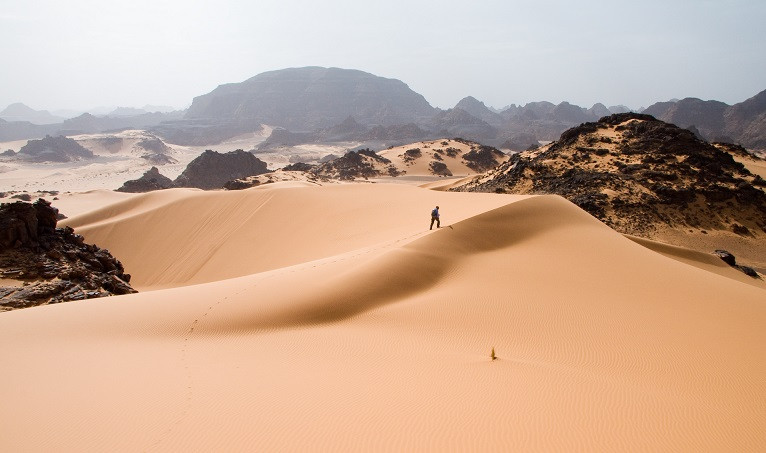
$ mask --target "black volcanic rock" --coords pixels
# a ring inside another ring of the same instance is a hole
[[[124,273],[123,265],[106,250],[84,243],[82,236],[75,234],[71,228],[56,228],[57,210],[44,200],[40,199],[33,204],[22,202],[0,205],[0,277],[20,282],[24,285],[0,286],[0,307],[2,311],[33,306],[121,294],[136,293],[129,285],[130,276]]]
[[[381,156],[369,149],[364,149],[356,151],[350,151],[343,156],[310,169],[310,173],[320,178],[344,180],[352,180],[358,178],[368,178],[382,176],[398,176],[401,174],[391,162],[390,160]]]
[[[565,197],[620,232],[639,235],[649,235],[662,227],[733,231],[745,235],[760,235],[766,232],[766,193],[758,188],[759,178],[752,174],[730,154],[698,138],[690,131],[658,120],[649,115],[625,113],[605,117],[596,123],[586,123],[563,132],[558,141],[539,150],[517,154],[486,177],[456,190],[490,192],[557,194]]]
[[[483,172],[493,168],[499,165],[500,161],[506,157],[504,153],[493,147],[477,144],[472,144],[471,150],[463,155],[462,158],[468,167],[477,172]]]
[[[192,161],[174,182],[177,187],[192,187],[204,189],[221,189],[227,181],[244,178],[268,172],[267,165],[251,153],[244,151],[240,149],[229,153],[219,153],[211,150],[207,150]]]
[[[55,137],[47,136],[39,140],[29,140],[28,143],[19,150],[18,156],[26,160],[34,162],[68,162],[91,158],[93,157],[93,153],[89,150],[83,147],[74,140],[67,137],[61,136]]]
[[[283,171],[293,171],[308,172],[313,170],[317,166],[311,164],[300,162],[288,165],[282,168]]]
[[[209,93],[195,98],[185,117],[191,119],[212,119],[216,120],[243,119],[299,131],[310,131],[329,127],[340,123],[350,115],[363,124],[393,125],[413,122],[419,118],[433,115],[434,110],[422,96],[416,93],[399,80],[382,78],[361,71],[335,68],[305,67],[266,72],[240,83],[222,85]]]
[[[121,187],[115,190],[120,192],[135,193],[142,193],[157,190],[167,189],[174,187],[173,181],[159,173],[159,170],[155,167],[153,167],[146,172],[139,179],[126,181]]]

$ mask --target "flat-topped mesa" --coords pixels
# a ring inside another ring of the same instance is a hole
[[[693,132],[642,114],[625,113],[607,116],[594,123],[585,123],[563,132],[559,140],[541,148],[514,155],[511,160],[485,175],[477,178],[455,190],[470,191],[562,195],[620,232],[641,235],[664,227],[727,231],[752,236],[766,234],[766,195],[760,188],[762,179],[750,172],[720,145],[715,146],[695,136]]]
[[[85,244],[82,236],[78,235],[69,227],[57,228],[58,210],[41,198],[34,203],[18,202],[0,205],[0,297],[0,311],[70,301],[137,292],[129,285],[130,275],[125,273],[123,265],[106,250],[93,245]]]

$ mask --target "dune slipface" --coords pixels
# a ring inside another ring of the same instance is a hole
[[[185,190],[135,196],[70,220],[91,241],[103,241],[147,288],[166,288],[132,295],[21,310],[0,315],[0,362],[3,366],[0,413],[2,451],[303,451],[307,450],[704,451],[764,451],[766,311],[764,289],[741,282],[736,270],[694,264],[695,254],[659,254],[619,235],[564,199],[556,196],[522,197],[442,193],[402,186],[355,185],[329,188],[278,187],[230,193],[205,193]],[[425,227],[432,203],[441,205],[447,227],[430,233]],[[116,251],[130,239],[140,251],[124,257]],[[163,253],[174,253],[173,260],[161,261]],[[493,347],[499,359],[489,359]]]

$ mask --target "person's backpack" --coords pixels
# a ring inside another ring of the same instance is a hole
[[[438,215],[438,211],[439,210],[436,209],[432,210],[431,215],[433,217],[437,217]]]

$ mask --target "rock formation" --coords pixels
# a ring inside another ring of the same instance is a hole
[[[645,115],[626,113],[606,117],[595,123],[586,123],[564,132],[558,141],[540,149],[514,155],[511,160],[486,175],[456,190],[514,193],[545,193],[562,195],[620,232],[639,235],[646,235],[663,226],[689,228],[700,230],[723,230],[743,235],[760,237],[766,233],[766,194],[758,187],[760,178],[752,174],[730,154],[696,137],[689,131]]]
[[[68,162],[91,158],[93,157],[93,153],[89,150],[83,147],[74,140],[70,138],[62,136],[55,137],[47,136],[39,140],[31,140],[19,150],[18,157],[35,162]]]
[[[369,149],[364,149],[356,151],[350,151],[341,157],[313,168],[309,172],[321,178],[344,180],[352,180],[358,178],[370,178],[382,176],[399,176],[401,173],[396,167],[392,165],[390,160],[378,155],[377,153]]]
[[[0,287],[0,311],[68,301],[132,293],[136,292],[129,285],[130,275],[125,273],[122,264],[106,250],[84,243],[83,237],[74,233],[70,227],[57,228],[58,211],[42,198],[34,203],[18,202],[0,205],[0,278],[4,279]]]
[[[268,172],[267,165],[251,153],[244,151],[240,149],[229,153],[219,153],[211,150],[207,150],[189,163],[187,167],[173,183],[178,187],[191,187],[209,190],[222,188],[226,182]]]
[[[137,193],[142,193],[157,190],[167,189],[174,187],[173,181],[160,173],[156,166],[145,172],[139,179],[126,181],[121,187],[115,190],[120,192]]]

